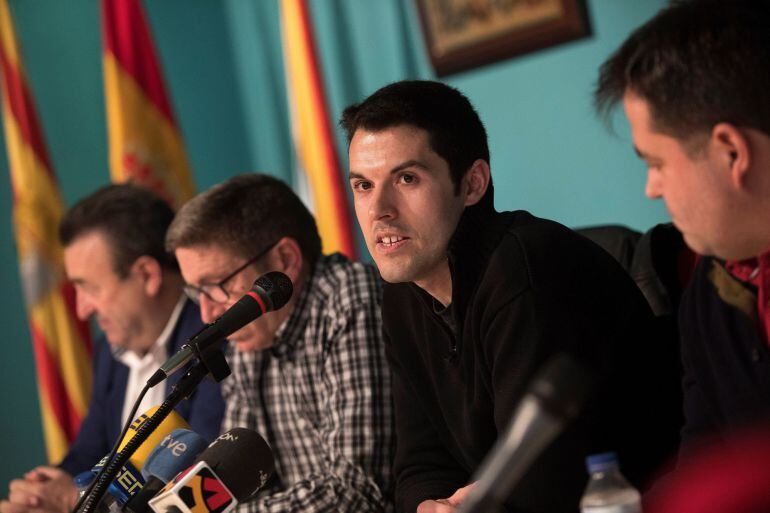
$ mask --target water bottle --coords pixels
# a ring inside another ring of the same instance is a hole
[[[74,482],[77,490],[77,497],[79,501],[88,488],[95,477],[96,473],[90,470],[76,475],[74,478]],[[97,506],[96,513],[111,513],[111,510],[103,506],[104,502],[103,501]]]
[[[580,503],[581,513],[642,513],[640,493],[632,486],[628,482],[620,472],[616,453],[610,452],[590,456],[585,459],[590,478]]]
[[[102,499],[94,511],[97,513],[120,513],[122,505],[117,501],[113,495],[108,492],[113,489],[111,487]],[[88,488],[98,472],[91,470],[85,471],[75,476],[74,481],[77,491],[77,498],[79,500]]]
[[[88,470],[80,473],[74,477],[74,483],[76,487],[77,491],[77,495],[78,501],[94,479],[95,475],[92,471]]]

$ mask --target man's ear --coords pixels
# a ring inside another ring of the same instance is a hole
[[[752,165],[752,149],[748,138],[740,129],[729,123],[717,123],[712,130],[710,142],[711,148],[719,162],[723,162],[728,171],[731,183],[737,188],[741,189],[745,187],[747,177]]]
[[[144,255],[135,260],[131,267],[131,272],[136,274],[142,280],[142,284],[145,294],[149,297],[156,297],[160,291],[163,279],[162,267],[156,259],[150,256]]]
[[[490,168],[488,163],[482,159],[477,159],[472,165],[463,178],[462,185],[462,191],[465,193],[466,197],[464,206],[470,206],[478,203],[485,194],[490,182]]]
[[[304,260],[302,252],[296,240],[291,237],[282,237],[276,244],[270,252],[270,267],[285,274],[291,280],[293,284],[297,282],[301,274]]]

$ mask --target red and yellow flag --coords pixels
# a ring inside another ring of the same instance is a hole
[[[64,208],[26,78],[14,27],[6,0],[0,0],[0,52],[3,122],[13,196],[13,217],[18,257],[35,357],[44,433],[49,461],[58,462],[65,454],[69,444],[74,439],[87,408],[91,386],[91,341],[87,325],[76,319],[74,290],[63,273],[62,252],[58,237],[58,227]]]
[[[310,204],[315,216],[323,243],[323,252],[328,253],[339,251],[354,259],[357,253],[346,189],[332,132],[330,128],[330,119],[317,57],[307,4],[305,0],[282,0],[281,7],[282,29],[286,73],[294,143],[299,176],[307,180],[311,196],[304,199]]]
[[[195,189],[183,142],[164,85],[162,73],[146,18],[139,0],[102,0],[102,24],[104,44],[103,59],[111,177],[114,182],[132,181],[148,187],[177,208],[194,194]]]

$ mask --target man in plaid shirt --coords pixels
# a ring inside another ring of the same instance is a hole
[[[180,209],[167,234],[167,248],[176,253],[189,296],[200,304],[203,322],[212,322],[247,291],[257,277],[267,272],[280,270],[294,283],[294,294],[286,306],[249,324],[230,337],[232,375],[221,384],[226,404],[223,432],[237,426],[253,428],[265,438],[275,454],[277,480],[251,500],[239,506],[241,512],[391,511],[390,467],[393,447],[393,434],[390,377],[384,355],[379,304],[381,292],[377,272],[369,266],[351,262],[339,254],[324,256],[314,219],[296,195],[285,184],[269,176],[253,174],[235,177],[195,197]]]

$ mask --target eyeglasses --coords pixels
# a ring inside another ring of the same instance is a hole
[[[209,300],[216,303],[223,304],[227,302],[231,297],[231,293],[224,288],[225,284],[249,266],[257,261],[270,251],[277,243],[277,242],[271,244],[263,250],[240,266],[217,283],[203,283],[198,286],[187,284],[184,285],[184,292],[195,304],[200,304],[200,294],[203,294]]]

